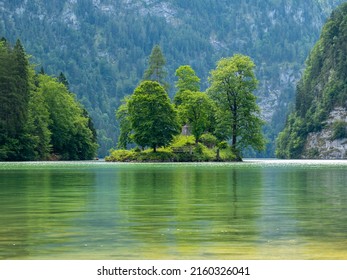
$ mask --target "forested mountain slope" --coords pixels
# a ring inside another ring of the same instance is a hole
[[[277,141],[278,145],[277,152],[278,156],[286,158],[327,158],[331,159],[340,158],[347,158],[347,3],[344,3],[335,10],[328,21],[324,26],[319,40],[313,49],[307,61],[306,69],[302,78],[298,84],[296,96],[295,110],[288,118],[285,129],[280,134]]]
[[[43,67],[48,74],[57,75],[63,71],[70,83],[71,90],[76,93],[91,115],[97,128],[99,141],[101,146],[100,155],[106,154],[108,149],[115,145],[118,134],[118,127],[114,116],[114,112],[123,96],[132,93],[143,76],[146,65],[146,60],[155,44],[160,44],[167,61],[167,66],[169,74],[168,81],[171,85],[171,97],[174,93],[174,72],[178,66],[187,64],[191,65],[201,79],[203,90],[207,87],[209,71],[214,68],[218,59],[240,53],[251,56],[257,65],[257,77],[260,82],[258,94],[264,117],[268,124],[265,129],[270,141],[266,156],[273,155],[273,139],[283,127],[288,108],[293,99],[295,84],[300,78],[303,65],[308,53],[318,38],[321,27],[330,13],[342,0],[216,0],[66,0],[0,0],[0,34],[13,43],[18,37],[22,40],[27,52],[33,55],[32,61]]]

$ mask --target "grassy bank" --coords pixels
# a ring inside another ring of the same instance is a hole
[[[130,150],[111,150],[110,155],[105,158],[106,161],[113,162],[194,162],[233,161],[239,161],[240,159],[234,154],[229,146],[224,144],[218,146],[216,145],[209,145],[209,148],[206,144],[200,143],[195,143],[195,140],[193,136],[178,136],[170,146],[165,148],[160,148],[154,153],[152,149],[142,150],[138,148]]]

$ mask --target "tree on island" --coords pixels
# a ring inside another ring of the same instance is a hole
[[[255,65],[249,57],[239,54],[229,58],[224,58],[219,61],[215,70],[211,71],[210,81],[212,86],[207,90],[209,94],[216,103],[219,109],[218,119],[220,124],[223,124],[224,133],[228,136],[231,141],[231,145],[235,153],[240,157],[243,149],[250,146],[259,151],[265,149],[265,140],[261,131],[263,123],[260,117],[260,109],[256,102],[256,97],[253,93],[257,86],[258,82],[255,76],[254,71]]]
[[[176,83],[177,92],[174,98],[174,102],[177,108],[181,125],[189,125],[191,132],[195,138],[196,143],[198,143],[202,134],[206,132],[209,127],[214,106],[213,102],[206,93],[200,91],[200,78],[196,75],[194,70],[188,65],[183,65],[176,70],[175,74],[178,79]]]
[[[165,90],[158,82],[152,81],[143,81],[135,90],[127,102],[129,119],[133,133],[132,138],[136,144],[142,147],[146,147],[147,146],[152,148],[155,153],[158,147],[169,145],[175,135],[179,134],[180,130],[176,112]],[[124,111],[124,107],[120,109]]]
[[[177,87],[177,91],[174,98],[174,104],[179,105],[182,101],[183,96],[185,91],[197,92],[200,91],[200,78],[196,75],[194,70],[188,65],[184,65],[182,66],[181,66],[176,70],[175,75],[178,79],[176,83],[175,84],[176,89]]]
[[[212,101],[205,92],[195,92],[187,90],[182,94],[181,103],[177,108],[179,113],[180,121],[182,125],[188,124],[190,126],[191,132],[195,139],[196,143],[198,143],[200,139],[201,135],[205,133],[209,127],[211,116],[214,105]]]
[[[116,112],[116,117],[119,123],[120,131],[118,139],[118,148],[126,149],[129,144],[135,143],[142,147],[151,147],[155,153],[158,146],[164,146],[171,142],[174,135],[178,134],[180,129],[176,112],[167,93],[168,85],[165,81],[167,74],[165,67],[166,61],[159,45],[155,45],[148,60],[149,65],[144,74],[143,80],[131,96],[126,96],[119,107]]]
[[[122,149],[126,149],[128,144],[130,144],[132,141],[131,137],[132,133],[132,129],[130,120],[129,116],[128,103],[130,97],[126,96],[122,101],[122,103],[118,108],[116,111],[116,117],[118,121],[119,125],[120,131],[118,139],[118,145],[117,143],[118,148]]]
[[[234,57],[220,60],[216,69],[211,72],[211,86],[206,93],[199,91],[199,79],[192,68],[187,65],[179,67],[176,72],[178,79],[176,83],[177,92],[174,101],[178,116],[175,109],[162,85],[155,81],[144,81],[137,87],[132,95],[125,98],[116,113],[120,126],[119,148],[127,148],[128,144],[135,143],[143,148],[150,147],[155,153],[158,147],[166,147],[173,142],[172,148],[165,151],[168,156],[160,159],[169,160],[195,161],[214,160],[240,160],[242,149],[252,147],[257,150],[264,149],[265,141],[261,131],[262,121],[260,117],[260,110],[256,103],[256,98],[253,92],[256,88],[257,82],[254,73],[254,64],[248,56],[236,55]],[[133,151],[115,150],[108,159],[112,161],[147,160],[153,157]],[[184,138],[180,137],[174,138],[185,124],[189,125],[192,136]],[[193,140],[196,142],[195,148],[185,155],[181,154],[183,149],[176,153],[178,147],[184,147]],[[231,148],[228,148],[227,140],[231,140]]]
[[[167,72],[165,68],[166,62],[166,60],[159,45],[155,45],[153,48],[148,60],[148,67],[145,71],[144,75],[143,80],[146,80],[155,81],[162,85],[167,92],[169,88],[169,85],[165,80],[167,76]]]

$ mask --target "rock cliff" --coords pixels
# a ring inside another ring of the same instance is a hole
[[[277,139],[277,156],[284,158],[315,158],[328,159],[347,158],[347,47],[347,3],[343,3],[334,11],[322,30],[320,38],[312,50],[308,58],[305,71],[297,86],[296,96],[295,109],[288,117],[285,128],[279,135]]]
[[[343,107],[338,107],[331,111],[327,120],[324,124],[324,128],[318,132],[312,132],[308,134],[303,153],[303,158],[330,159],[347,159],[347,138],[345,137],[347,126],[347,109]],[[341,132],[338,130],[342,130]]]

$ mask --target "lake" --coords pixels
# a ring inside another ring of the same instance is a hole
[[[195,259],[347,259],[347,161],[314,161],[248,160],[242,163],[152,164],[89,162],[48,162],[0,163],[0,259]]]

